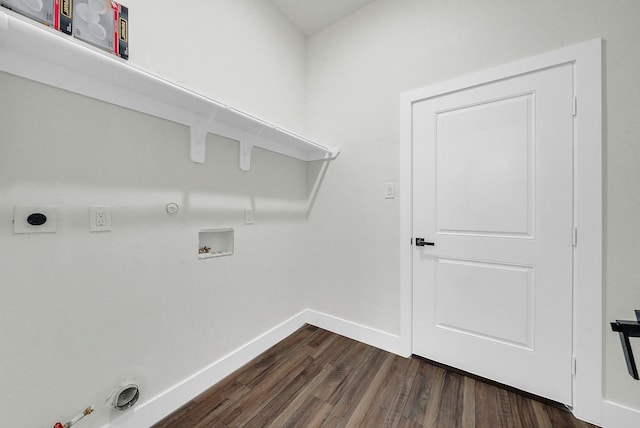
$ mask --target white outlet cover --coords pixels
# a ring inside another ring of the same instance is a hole
[[[90,206],[89,224],[91,232],[106,232],[112,230],[112,221],[111,206]],[[105,213],[104,225],[98,225],[97,220],[98,216],[98,212],[102,212],[101,211]]]
[[[252,209],[245,209],[244,213],[245,217],[245,224],[248,225],[254,224],[254,213]]]
[[[55,233],[57,228],[57,208],[54,206],[15,206],[14,213],[14,234],[43,233]],[[33,225],[29,224],[28,219],[31,214],[42,214],[47,217],[45,223],[41,225]]]

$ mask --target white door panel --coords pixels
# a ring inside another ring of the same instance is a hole
[[[436,266],[436,299],[438,303],[436,310],[436,327],[531,350],[533,350],[533,267],[518,266],[438,258]],[[501,301],[507,301],[511,304],[505,308]],[[501,296],[501,300],[494,297]]]
[[[443,112],[436,114],[437,169],[436,186],[437,198],[437,232],[456,232],[480,234],[528,234],[530,229],[531,206],[530,201],[531,168],[530,161],[532,122],[532,94]]]
[[[573,157],[572,128],[573,73],[571,65],[564,65],[423,100],[413,105],[414,212],[413,218],[414,237],[422,237],[436,245],[414,248],[413,353],[564,403],[571,404],[572,302]]]

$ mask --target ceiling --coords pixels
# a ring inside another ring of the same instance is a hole
[[[270,0],[294,25],[301,32],[307,36],[324,28],[336,22],[360,8],[376,0]]]

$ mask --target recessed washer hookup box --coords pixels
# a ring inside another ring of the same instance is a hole
[[[54,28],[67,34],[72,34],[72,18],[73,0],[0,0],[0,4],[5,7],[37,21]]]
[[[114,1],[108,0],[74,0],[73,29],[73,33],[74,37],[115,54],[127,60],[129,55],[128,42],[128,8]]]

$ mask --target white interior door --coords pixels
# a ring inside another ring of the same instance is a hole
[[[425,99],[413,104],[413,236],[435,245],[413,246],[413,353],[566,404],[572,403],[572,283],[573,229],[573,72],[571,63]]]

